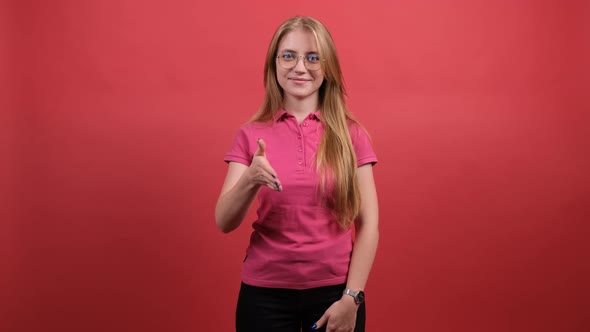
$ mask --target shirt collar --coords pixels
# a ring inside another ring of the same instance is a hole
[[[276,114],[273,121],[277,122],[282,120],[287,117],[292,116],[292,115],[283,109],[280,109]],[[320,121],[320,112],[319,110],[309,114],[307,117],[308,119],[313,120]]]

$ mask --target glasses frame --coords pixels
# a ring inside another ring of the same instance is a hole
[[[283,66],[281,63],[281,56],[285,53],[281,53],[276,56],[276,59],[278,59],[279,64],[282,68],[290,70],[291,69],[295,68],[300,60],[301,59],[303,59],[303,62],[306,69],[312,71],[316,71],[321,69],[322,67],[322,63],[327,60],[321,59],[319,61],[319,68],[315,69],[312,69],[308,68],[308,63],[307,56],[301,55],[294,56],[297,57],[293,66],[288,68]]]

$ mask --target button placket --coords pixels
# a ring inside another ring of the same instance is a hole
[[[297,142],[298,149],[297,150],[297,163],[299,167],[298,168],[303,170],[305,158],[304,160],[304,155],[303,146],[304,148],[303,139],[303,134],[301,129],[299,126],[299,132],[297,136],[298,141]]]

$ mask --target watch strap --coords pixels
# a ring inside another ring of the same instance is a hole
[[[351,289],[346,289],[343,291],[343,295],[348,295],[353,297],[356,304],[361,304],[363,301],[364,303],[364,292],[360,291],[355,291]]]

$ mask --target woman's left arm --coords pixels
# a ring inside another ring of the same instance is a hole
[[[347,281],[346,288],[356,291],[364,290],[376,253],[379,238],[378,223],[378,202],[375,184],[373,175],[372,164],[367,164],[358,168],[357,173],[358,180],[361,197],[361,206],[359,216],[355,224],[356,234],[349,270]],[[358,306],[352,296],[342,294],[342,298],[331,306],[314,326],[318,328],[326,324],[328,332],[337,330],[350,331],[354,329],[356,318],[356,313]]]
[[[346,287],[355,291],[364,290],[376,253],[379,238],[378,223],[378,202],[375,184],[374,180],[372,164],[367,164],[358,168],[357,173],[359,186],[361,197],[361,204],[359,216],[355,224],[356,229],[356,233],[347,282]],[[351,296],[345,295],[345,297],[354,300]]]

